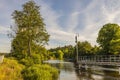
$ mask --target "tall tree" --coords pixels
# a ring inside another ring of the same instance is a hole
[[[15,26],[13,28],[17,29],[15,30],[14,30],[16,35],[13,40],[12,45],[13,43],[12,47],[14,47],[13,49],[13,51],[15,51],[14,49],[16,48],[20,48],[21,45],[21,49],[23,47],[27,47],[23,49],[26,49],[29,56],[31,55],[32,45],[33,44],[39,45],[42,46],[48,42],[49,38],[49,36],[45,28],[45,23],[44,25],[43,18],[41,16],[40,11],[39,13],[40,8],[41,7],[37,6],[35,2],[31,0],[32,1],[29,1],[22,6],[24,8],[21,11],[15,10],[12,15],[15,22]],[[20,44],[23,43],[23,46]],[[17,45],[19,47],[16,47]],[[16,46],[15,45],[16,43]]]
[[[120,53],[120,26],[116,24],[112,24],[108,23],[109,24],[105,24],[101,29],[99,32],[98,36],[97,41],[102,49],[103,53],[106,54],[116,54]]]
[[[79,55],[90,55],[91,53],[92,46],[91,45],[88,41],[83,41],[85,42],[78,42],[78,51]]]

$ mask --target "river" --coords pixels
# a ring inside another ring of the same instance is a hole
[[[48,61],[47,61],[50,65],[57,68],[57,70],[58,68],[60,72],[59,79],[57,80],[120,80],[120,76],[118,71],[114,71],[100,70],[96,70],[98,69],[98,65],[95,70],[95,68],[93,69],[88,68],[88,70],[85,70],[84,68],[80,70],[76,70],[73,63],[72,62],[68,62],[56,60],[50,60]],[[100,69],[100,66],[99,67]]]

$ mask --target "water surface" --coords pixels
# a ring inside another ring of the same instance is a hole
[[[80,70],[76,70],[73,63],[72,62],[68,62],[56,60],[50,60],[45,62],[49,63],[51,66],[58,68],[56,69],[59,69],[60,73],[59,78],[58,80],[120,80],[120,76],[118,70],[117,72],[115,71],[99,70],[97,70],[98,66],[97,65],[96,69],[91,69],[85,70],[84,68]]]

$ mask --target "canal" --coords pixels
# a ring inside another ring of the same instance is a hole
[[[120,76],[118,71],[113,71],[101,70],[97,70],[98,66],[97,66],[95,70],[95,68],[93,69],[88,68],[86,71],[85,68],[84,68],[80,70],[76,70],[73,63],[72,62],[68,62],[56,60],[50,60],[46,62],[48,63],[52,66],[57,68],[57,70],[58,68],[60,72],[59,77],[59,79],[57,80],[120,80]],[[101,67],[102,69],[103,65],[102,68],[100,65],[99,68]]]

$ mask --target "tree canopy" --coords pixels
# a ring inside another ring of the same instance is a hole
[[[91,44],[87,41],[81,42],[79,40],[78,45],[78,51],[79,55],[87,55],[91,54],[91,50],[92,48]]]
[[[14,11],[12,15],[15,22],[15,25],[12,27],[13,29],[14,34],[11,35],[15,35],[13,40],[12,43],[12,52],[17,53],[21,53],[19,54],[23,53],[25,56],[26,54],[30,56],[32,52],[33,54],[34,52],[34,47],[37,47],[37,45],[42,46],[43,46],[45,43],[46,45],[49,40],[49,35],[47,31],[46,30],[44,21],[43,23],[43,18],[42,18],[40,13],[39,10],[40,12],[40,7],[36,5],[37,4],[33,1],[29,1],[23,5],[23,9],[21,11],[17,10]]]
[[[114,24],[108,23],[109,24],[105,24],[100,30],[98,36],[97,41],[102,49],[102,52],[105,54],[116,54],[120,53],[120,26],[118,24]]]

